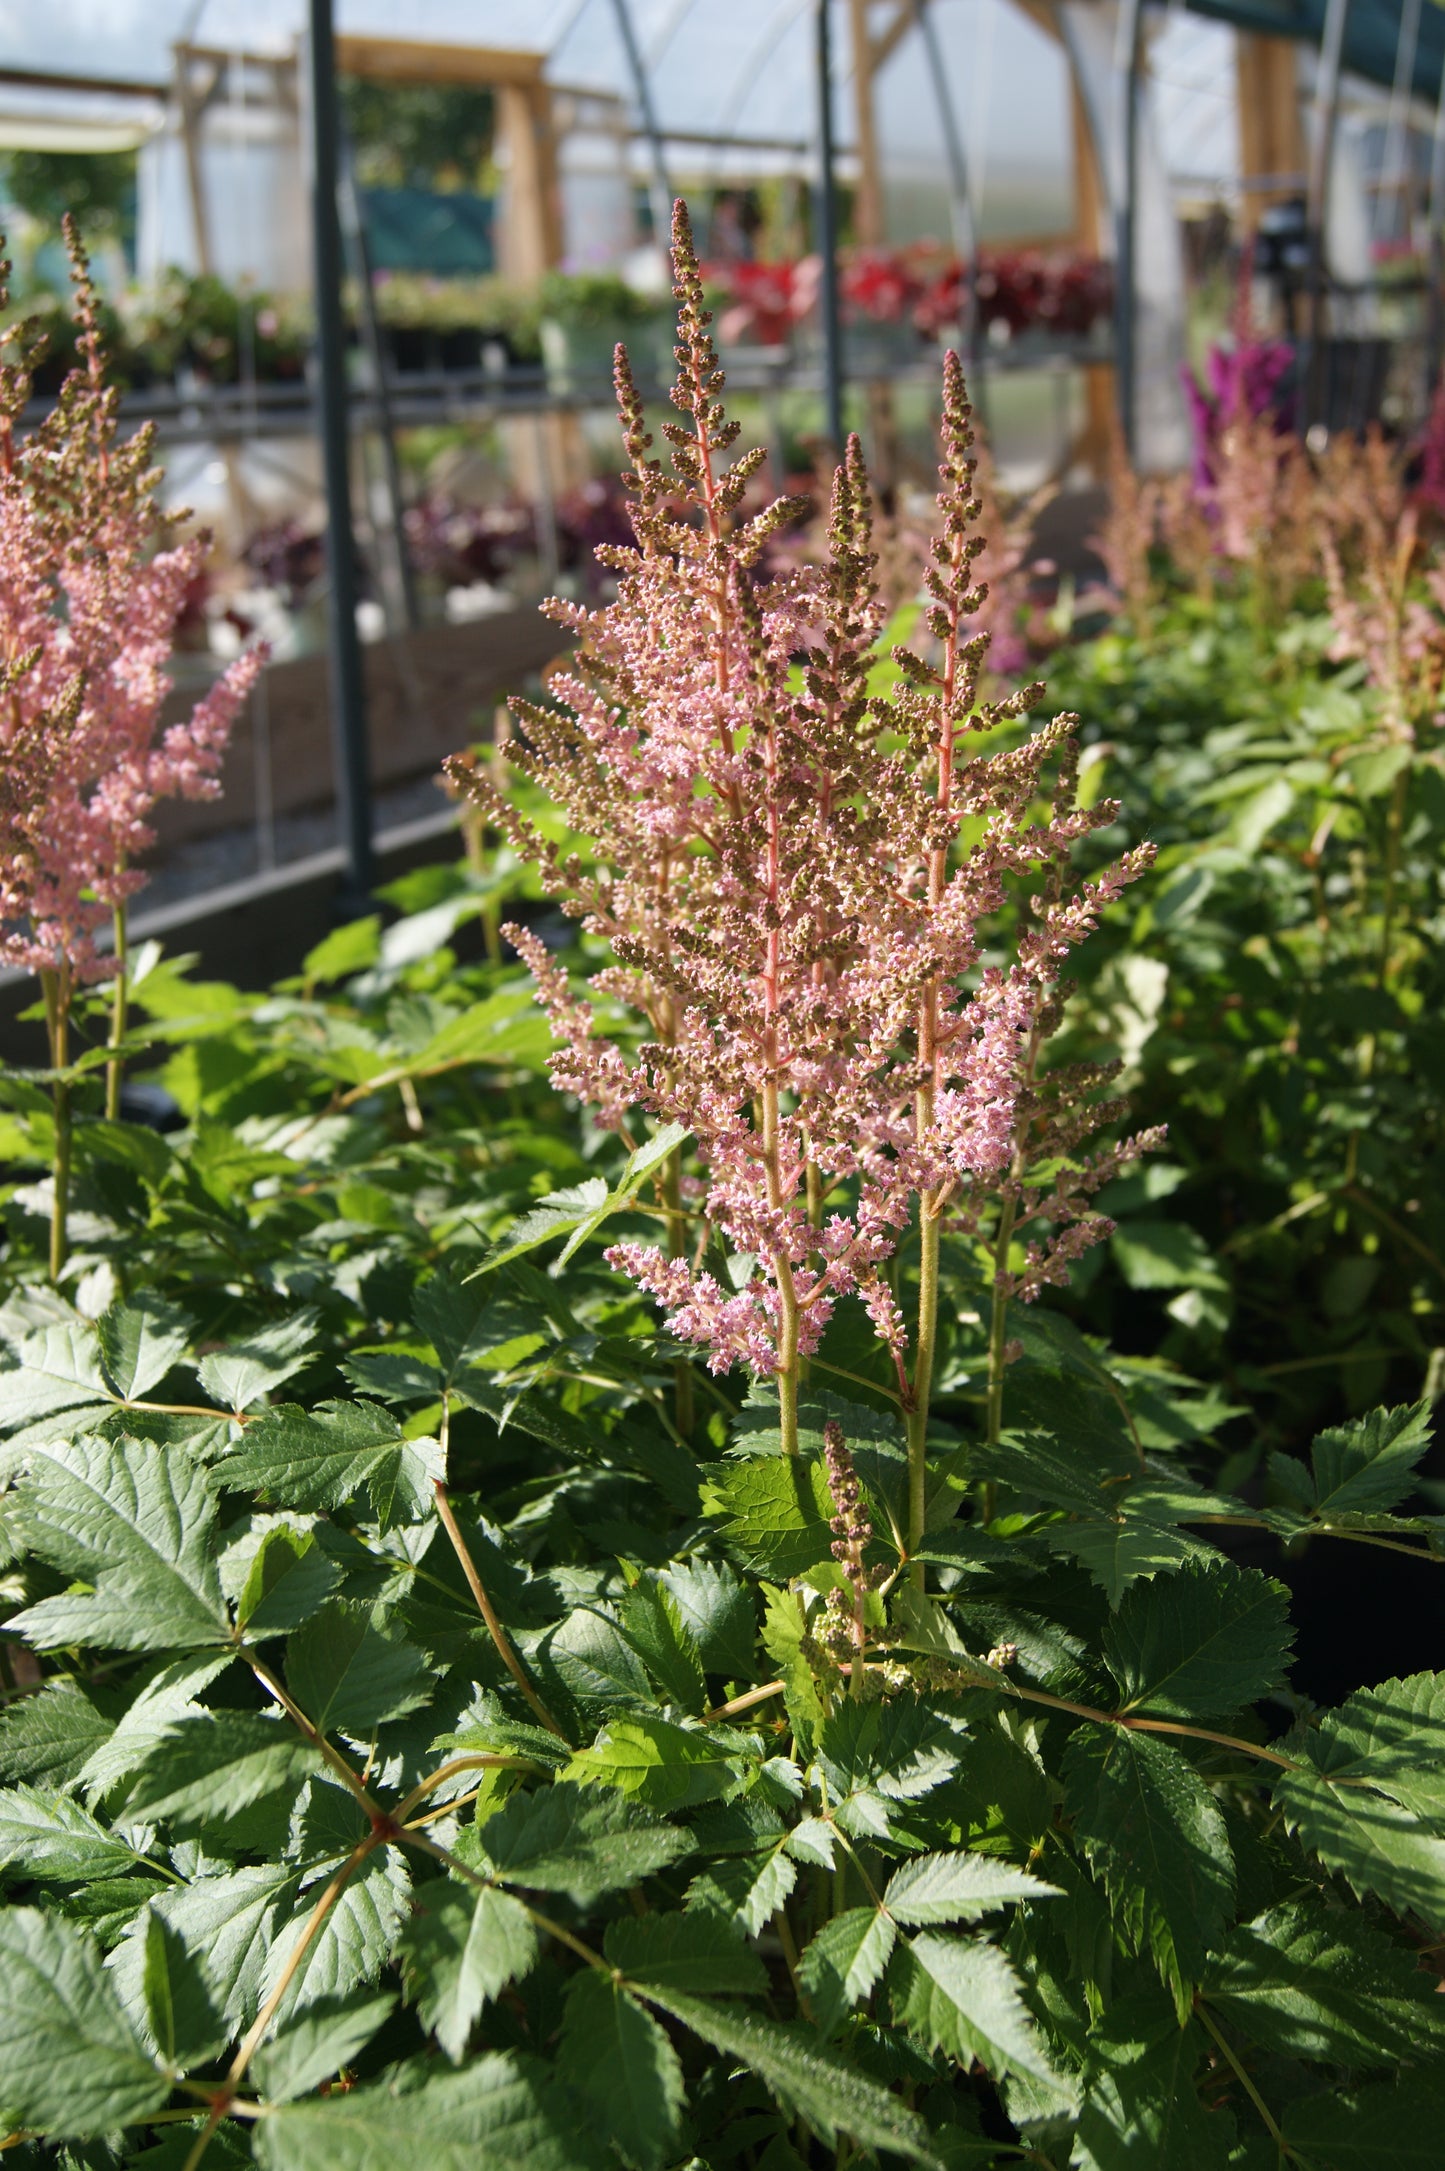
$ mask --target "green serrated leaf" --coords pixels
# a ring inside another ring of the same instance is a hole
[[[226,1670],[233,1654],[226,1653],[167,1661],[156,1668],[145,1681],[107,1739],[92,1751],[76,1778],[92,1802],[137,1772],[174,1720],[205,1709],[194,1700]]]
[[[146,2054],[119,2005],[95,1943],[59,1919],[26,1907],[0,1911],[0,2117],[6,2124],[61,2138],[98,2136],[159,2111],[170,2095],[170,2083]]]
[[[237,1603],[237,1623],[253,1642],[300,1627],[316,1613],[340,1580],[338,1568],[310,1531],[301,1531],[282,1525],[267,1531],[251,1564]]]
[[[257,2054],[250,2073],[263,2098],[273,2104],[286,2104],[313,2092],[340,2073],[380,2028],[396,2006],[394,1994],[322,1999],[291,2019]]]
[[[0,1779],[22,1779],[64,1786],[77,1779],[87,1762],[110,1737],[115,1722],[104,1716],[85,1692],[72,1682],[48,1682],[38,1693],[24,1697],[0,1711]]]
[[[1399,1913],[1416,1912],[1434,1927],[1445,1926],[1445,1838],[1442,1834],[1441,1738],[1445,1736],[1445,1683],[1439,1675],[1423,1674],[1358,1693],[1314,1730],[1289,1736],[1289,1748],[1299,1759],[1298,1768],[1280,1774],[1273,1798],[1301,1842],[1361,1893],[1374,1892]]]
[[[1183,2020],[1207,1955],[1234,1907],[1233,1861],[1222,1813],[1194,1769],[1178,1750],[1152,1736],[1128,1731],[1079,1728],[1068,1743],[1063,1769],[1076,1834],[1095,1874],[1100,1878],[1136,1951],[1148,1952],[1174,1997]]]
[[[584,1789],[559,1781],[542,1793],[517,1795],[485,1823],[481,1838],[489,1864],[503,1882],[537,1890],[566,1892],[580,1905],[589,1905],[607,1892],[623,1889],[692,1850],[693,1842],[684,1831],[640,1817],[621,1794],[611,1789]]]
[[[142,1947],[141,1984],[143,2003],[141,2038],[166,2067],[184,2072],[217,2056],[227,2041],[226,2026],[215,2011],[200,1966],[176,1931],[152,1908],[148,1907],[133,1933]]]
[[[930,2050],[941,2049],[967,2069],[975,2057],[996,2077],[1011,2072],[1034,2076],[1048,2084],[1057,2079],[1022,1997],[1017,1977],[1004,1953],[987,1941],[927,1932],[900,1944],[890,1966],[889,1979],[895,2014]]]
[[[1395,1944],[1362,1917],[1301,1900],[1277,1906],[1233,1930],[1224,1946],[1210,1959],[1202,1994],[1222,2015],[1269,2054],[1365,2070],[1438,2057],[1445,2046],[1445,2019],[1432,1977],[1423,1972],[1414,1951]]]
[[[687,1729],[656,1716],[611,1720],[593,1747],[576,1752],[563,1776],[580,1784],[613,1786],[629,1797],[655,1808],[682,1808],[725,1795],[739,1783],[732,1751],[700,1729]]]
[[[410,1896],[410,1876],[402,1850],[388,1846],[374,1849],[345,1884],[289,1976],[277,2011],[280,2022],[322,2000],[342,1998],[359,1985],[373,1980],[394,1954]],[[262,1985],[269,1996],[277,1990],[304,1938],[309,1908],[298,1913],[273,1943],[266,1959]],[[320,1866],[328,1872],[341,1865],[330,1862]]]
[[[1233,2162],[1234,2122],[1227,2112],[1206,2110],[1196,2083],[1204,2045],[1199,2027],[1159,2026],[1146,2033],[1129,2028],[1122,2013],[1091,2032],[1091,2062],[1084,2090],[1071,2164],[1078,2171],[1225,2171]]]
[[[341,1731],[365,1735],[377,1726],[416,1708],[425,1700],[432,1674],[423,1653],[375,1626],[368,1608],[332,1599],[290,1637],[286,1649],[287,1684],[298,1705],[321,1732]]]
[[[673,1595],[663,1582],[643,1576],[627,1593],[620,1606],[621,1627],[664,1696],[684,1712],[699,1718],[706,1706],[706,1686],[700,1653]]]
[[[270,1863],[200,1877],[184,1887],[172,1887],[151,1900],[152,1907],[177,1934],[198,1963],[215,2005],[231,2031],[240,2031],[256,2016],[266,1955],[276,1937],[281,1909],[296,1887],[299,1873],[291,1863]],[[143,1953],[127,1939],[110,1957],[126,2008],[138,2010],[142,1999]]]
[[[1196,1721],[1225,1717],[1280,1687],[1293,1637],[1288,1618],[1289,1593],[1283,1585],[1255,1571],[1220,1560],[1217,1564],[1185,1563],[1175,1572],[1127,1594],[1104,1630],[1103,1653],[1121,1689],[1124,1710]]]
[[[1415,1468],[1433,1438],[1430,1405],[1422,1405],[1373,1410],[1367,1416],[1321,1432],[1312,1445],[1309,1471],[1294,1458],[1272,1453],[1269,1464],[1271,1475],[1302,1512],[1325,1522],[1338,1516],[1391,1510],[1413,1488]]]
[[[685,2094],[680,2058],[659,2022],[622,1986],[590,1969],[573,1976],[567,1991],[560,2055],[570,2081],[582,2092],[605,2137],[637,2171],[656,2171],[672,2153]]]
[[[813,2022],[823,2036],[831,2035],[844,2017],[867,1998],[882,1975],[893,1952],[897,1932],[889,1915],[879,1908],[860,1908],[843,1911],[824,1925],[803,1952],[799,1964],[799,1978]]]
[[[197,1371],[204,1390],[225,1410],[243,1412],[251,1409],[304,1365],[316,1344],[317,1311],[309,1308],[199,1359]]]
[[[763,1991],[768,1984],[765,1971],[756,1953],[714,1918],[705,1914],[669,1912],[641,1917],[621,1917],[607,1926],[603,1949],[609,1964],[621,1971],[634,1988],[678,1988],[702,1994],[745,1995]]]
[[[568,1693],[582,1705],[604,1706],[625,1703],[631,1706],[655,1704],[644,1666],[612,1617],[598,1606],[578,1606],[557,1629],[549,1631],[538,1649],[560,1678]]]
[[[240,1445],[217,1467],[218,1482],[227,1489],[256,1491],[280,1505],[312,1510],[328,1510],[356,1497],[362,1486],[396,1471],[405,1445],[398,1422],[390,1412],[370,1402],[324,1402],[310,1413],[291,1403],[265,1412],[248,1426]]]
[[[318,1752],[285,1720],[274,1720],[257,1713],[224,1709],[185,1716],[170,1723],[142,1761],[127,1807],[130,1813],[186,1828],[226,1819],[286,1786],[297,1790],[318,1765]]]
[[[0,1870],[15,1869],[38,1882],[81,1883],[124,1874],[136,1864],[134,1849],[103,1826],[81,1803],[64,1793],[21,1785],[0,1792]]]
[[[799,1871],[787,1848],[786,1832],[769,1849],[717,1859],[690,1884],[687,1897],[688,1911],[716,1917],[755,1937],[793,1891]]]
[[[419,1896],[417,1909],[403,1930],[400,1947],[410,2001],[416,2003],[423,2026],[434,2034],[453,2064],[464,2058],[470,2033],[486,2002],[513,1980],[527,1975],[537,1958],[537,1936],[526,1910],[508,1894],[492,1888],[463,1893],[447,1885],[427,1886]]]
[[[803,2118],[823,2142],[831,2146],[844,2133],[860,2148],[889,2150],[932,2171],[943,2171],[946,2160],[921,2118],[901,2100],[818,2043],[816,2034],[780,2026],[739,2008],[669,1990],[648,1992],[648,1998],[722,2053],[747,2065],[785,2106]]]
[[[50,1323],[18,1340],[14,1361],[0,1368],[0,1428],[8,1430],[65,1412],[101,1409],[113,1405],[116,1396],[105,1374],[99,1338],[92,1323],[75,1318]],[[77,1427],[82,1420],[70,1419]]]
[[[1063,1896],[1058,1889],[998,1856],[958,1852],[926,1855],[903,1865],[892,1874],[884,1893],[884,1905],[897,1923],[914,1926],[976,1921],[995,1908],[1028,1900]]]
[[[150,1395],[175,1365],[185,1359],[192,1325],[188,1318],[158,1296],[147,1293],[111,1306],[97,1323],[97,1333],[105,1367],[116,1394],[125,1401],[138,1400]]]
[[[750,1567],[781,1581],[805,1573],[808,1569],[831,1559],[833,1501],[823,1463],[800,1456],[756,1456],[745,1460],[705,1465],[701,1473],[706,1483],[704,1508],[723,1519],[722,1541]]]
[[[42,1558],[91,1584],[91,1590],[44,1599],[11,1621],[42,1649],[77,1644],[136,1650],[197,1647],[225,1641],[230,1627],[221,1591],[213,1537],[215,1509],[205,1474],[183,1450],[123,1439],[115,1443],[84,1439],[32,1451],[29,1475],[17,1492],[17,1513],[27,1541]]]
[[[1297,2099],[1285,2106],[1282,2123],[1286,2143],[1303,2161],[1334,2171],[1434,2171],[1440,2160],[1440,2138],[1445,2116],[1445,2089],[1436,2075],[1426,2079],[1406,2079],[1397,2085],[1379,2084],[1348,2095],[1332,2089],[1323,2094]]]
[[[697,1559],[684,1563],[675,1562],[661,1572],[662,1579],[677,1606],[684,1626],[695,1642],[705,1671],[729,1678],[745,1677],[752,1664],[756,1634],[754,1597],[727,1564]]]
[[[600,2150],[557,2091],[548,2069],[514,2054],[492,2053],[472,2061],[464,2071],[433,2076],[404,2093],[385,2083],[283,2106],[257,2124],[254,2148],[260,2171],[397,2171],[398,2164],[423,2163],[428,2171],[477,2171],[480,2163],[505,2165],[508,2171],[591,2171],[602,2162]]]

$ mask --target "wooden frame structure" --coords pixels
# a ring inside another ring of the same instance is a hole
[[[552,89],[545,79],[543,54],[495,48],[466,47],[402,38],[342,33],[335,39],[339,73],[394,85],[450,85],[492,89],[498,98],[498,137],[506,158],[508,184],[498,236],[502,270],[519,283],[535,283],[561,259],[562,227],[556,139],[552,109]]]

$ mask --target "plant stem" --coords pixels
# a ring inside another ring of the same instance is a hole
[[[72,1146],[72,1107],[70,1082],[57,1075],[52,1087],[54,1131],[54,1145],[52,1169],[53,1193],[49,1254],[49,1271],[52,1282],[58,1282],[66,1262],[68,1248],[67,1233]],[[71,992],[68,961],[63,960],[59,967],[43,970],[40,977],[46,1012],[51,1067],[57,1074],[65,1071],[69,1062],[68,1033]]]
[[[918,1552],[924,1535],[927,1499],[927,1432],[936,1349],[941,1217],[930,1211],[927,1199],[920,1201],[920,1261],[915,1355],[906,1424],[908,1463],[908,1511],[907,1546],[910,1557]],[[921,1590],[926,1574],[921,1560],[912,1561],[909,1578]]]
[[[989,1335],[985,1443],[989,1449],[997,1445],[1002,1429],[1006,1363],[1008,1298],[999,1282],[1005,1272],[1017,1211],[1017,1200],[1011,1195],[1003,1199],[993,1253],[993,1281]],[[994,1487],[990,1479],[984,1485],[981,1502],[982,1520],[991,1521],[994,1509]]]
[[[258,1678],[274,1697],[303,1734],[319,1752],[355,1798],[367,1816],[374,1820],[384,1815],[380,1807],[346,1759],[297,1705],[270,1667],[251,1650],[243,1647],[241,1654]]]
[[[481,1752],[463,1754],[449,1760],[417,1784],[392,1812],[394,1821],[401,1824],[421,1801],[449,1778],[468,1770],[513,1769],[527,1771],[543,1776],[548,1776],[545,1768],[531,1759],[504,1753]]]
[[[1194,2012],[1221,2052],[1244,2089],[1282,2159],[1290,2159],[1293,2155],[1277,2122],[1267,2107],[1246,2070],[1212,2017],[1202,1999],[1195,2002]]]
[[[128,917],[125,902],[115,905],[113,919],[115,968],[108,1045],[112,1051],[118,1051],[123,1043],[127,1022],[128,982]],[[105,1113],[108,1120],[118,1121],[124,1065],[121,1054],[113,1052],[106,1066]]]
[[[1390,975],[1390,949],[1393,932],[1403,827],[1406,809],[1410,765],[1406,763],[1394,779],[1387,819],[1378,984],[1382,989],[1387,986]]]
[[[454,1549],[476,1604],[498,1653],[528,1705],[545,1728],[570,1747],[564,1731],[553,1718],[524,1671],[489,1598],[456,1519],[446,1486],[437,1480],[434,1489],[439,1517]]]
[[[316,1903],[272,1991],[238,2049],[222,2088],[218,2090],[207,2120],[186,2159],[183,2171],[197,2171],[217,2128],[228,2113],[233,2096],[327,1914],[357,1868],[381,1841],[382,1834],[374,1831],[361,1840],[335,1874]]]
[[[668,1218],[668,1251],[671,1258],[686,1258],[688,1249],[687,1219],[681,1198],[682,1150],[680,1146],[667,1156],[663,1169],[662,1202]],[[677,1432],[684,1443],[690,1443],[695,1419],[692,1366],[687,1358],[679,1358],[674,1366],[674,1418]]]

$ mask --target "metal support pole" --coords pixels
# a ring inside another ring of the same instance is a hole
[[[823,343],[825,423],[829,442],[840,456],[844,445],[843,397],[844,371],[839,297],[832,89],[830,0],[816,0],[816,48],[819,164],[817,190],[816,237],[821,263],[821,304]]]
[[[1428,275],[1426,365],[1426,403],[1432,399],[1440,377],[1445,344],[1445,241],[1442,225],[1445,220],[1445,67],[1442,67],[1432,140],[1432,151],[1427,209],[1428,233]]]
[[[1413,193],[1408,155],[1408,123],[1422,6],[1422,0],[1403,0],[1398,28],[1395,71],[1388,114],[1380,193],[1375,202],[1375,214],[1371,221],[1372,239],[1378,234],[1380,208],[1393,198],[1400,203],[1405,240],[1410,238]]]
[[[666,252],[670,245],[673,197],[661,135],[652,102],[650,85],[637,39],[628,0],[612,0],[652,160],[653,175],[649,191],[656,246]]]
[[[1141,56],[1141,0],[1120,0],[1115,65],[1119,115],[1119,148],[1114,209],[1115,253],[1115,367],[1119,424],[1124,451],[1132,462],[1136,449],[1136,412],[1135,265],[1139,95]]]
[[[415,581],[405,529],[405,500],[398,457],[389,368],[377,313],[370,247],[350,142],[343,127],[338,136],[340,179],[339,210],[359,289],[361,330],[372,374],[384,475],[388,498],[397,591],[406,630],[415,631],[420,623]]]
[[[1309,303],[1306,338],[1306,365],[1300,374],[1305,390],[1304,419],[1308,427],[1319,418],[1323,402],[1323,328],[1327,274],[1325,242],[1329,182],[1338,111],[1344,39],[1350,0],[1327,0],[1314,104],[1314,128],[1308,180],[1307,211],[1309,258]]]
[[[356,623],[357,583],[350,486],[345,341],[341,301],[341,257],[338,215],[338,128],[332,0],[309,0],[309,93],[318,406],[327,507],[328,627],[335,782],[346,869],[342,902],[347,909],[363,910],[373,879],[369,766],[362,661]]]
[[[925,0],[912,0],[915,19],[923,41],[943,135],[949,182],[950,220],[955,248],[964,268],[964,310],[962,322],[962,340],[971,380],[980,372],[982,355],[979,337],[977,238],[967,161],[949,86],[937,26]],[[983,387],[970,384],[976,398]]]

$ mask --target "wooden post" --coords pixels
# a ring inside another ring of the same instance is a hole
[[[210,54],[197,55],[188,45],[179,44],[173,48],[177,97],[198,268],[203,275],[209,275],[214,268],[210,237],[210,225],[201,159],[200,128],[204,113],[215,96],[224,72],[225,61]],[[198,58],[208,73],[199,88],[193,71]]]
[[[1280,185],[1265,188],[1245,187],[1239,220],[1244,234],[1253,237],[1265,207],[1300,192],[1307,163],[1298,89],[1297,48],[1292,40],[1238,32],[1236,42],[1236,78],[1242,177],[1246,184],[1263,179]]]
[[[1071,74],[1071,105],[1074,195],[1073,245],[1082,254],[1099,255],[1106,212],[1106,197],[1086,105],[1078,84]],[[1093,362],[1083,366],[1084,420],[1077,447],[1077,457],[1086,462],[1097,481],[1108,475],[1116,418],[1114,371],[1108,362]]]

